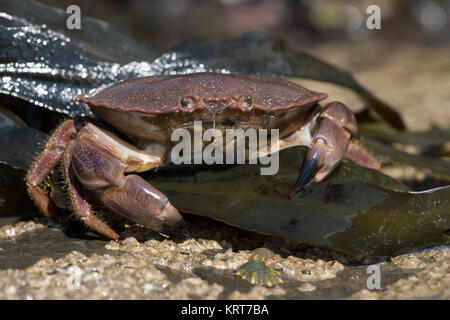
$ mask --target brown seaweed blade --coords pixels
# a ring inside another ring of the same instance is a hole
[[[314,245],[325,246],[372,255],[391,255],[429,246],[450,243],[444,233],[450,229],[450,186],[421,193],[407,192],[407,187],[375,170],[363,168],[347,161],[342,164],[335,174],[326,181],[315,185],[298,197],[291,199],[285,197],[295,179],[299,148],[283,150],[280,155],[280,171],[277,176],[259,176],[259,165],[243,165],[221,171],[214,170],[197,172],[194,176],[181,177],[174,175],[166,175],[162,172],[151,179],[152,183],[167,194],[171,200],[181,211],[206,216],[242,228],[262,233],[294,239]]]
[[[450,141],[450,129],[443,129],[435,127],[425,131],[400,131],[379,122],[375,123],[364,122],[358,124],[358,135],[370,139],[388,143],[397,143],[408,144],[423,147],[432,147],[441,146]]]
[[[352,225],[345,232],[337,233],[329,238],[333,245],[339,248],[345,247],[351,250],[358,250],[367,254],[380,255],[397,255],[415,249],[450,243],[450,239],[447,234],[450,229],[450,186],[415,193],[405,193],[389,191],[390,197],[378,205],[372,207],[365,214],[360,214],[352,219]]]
[[[368,151],[374,154],[382,155],[383,158],[395,164],[411,166],[430,173],[434,176],[443,179],[450,180],[450,162],[430,157],[410,154],[397,149],[387,144],[379,143],[381,142],[365,139],[360,141]]]

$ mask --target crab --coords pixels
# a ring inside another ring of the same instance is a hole
[[[65,183],[74,213],[87,227],[110,239],[116,239],[120,236],[104,221],[94,213],[89,200],[92,196],[118,215],[156,231],[166,233],[186,230],[186,224],[180,214],[165,195],[135,173],[149,170],[171,162],[170,151],[174,144],[170,134],[177,128],[192,129],[193,121],[202,120],[204,126],[222,131],[229,128],[279,129],[278,147],[267,149],[272,153],[291,146],[306,145],[309,149],[295,184],[288,197],[291,197],[311,183],[325,179],[347,155],[365,165],[367,157],[348,147],[357,131],[355,116],[347,106],[339,102],[332,102],[320,107],[319,102],[327,98],[327,94],[311,91],[282,77],[209,73],[183,75],[153,76],[126,80],[95,90],[89,95],[77,95],[76,101],[86,103],[94,113],[112,129],[89,122],[80,123],[73,119],[67,120],[58,126],[27,172],[26,181],[29,194],[37,206],[47,217],[55,218],[55,208],[41,184],[57,164],[61,163]]]

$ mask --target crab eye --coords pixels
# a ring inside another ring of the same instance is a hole
[[[248,95],[249,96],[246,96],[245,100],[248,105],[250,106],[252,103],[252,96]]]
[[[181,106],[186,107],[187,107],[189,103],[189,99],[185,97],[181,99]]]

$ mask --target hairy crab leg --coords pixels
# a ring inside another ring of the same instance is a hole
[[[69,142],[76,131],[75,125],[73,120],[67,120],[60,124],[47,142],[44,149],[36,158],[28,170],[26,177],[26,181],[27,189],[31,197],[37,206],[47,217],[54,218],[54,209],[49,199],[44,190],[40,185],[42,182],[54,168],[61,158]]]
[[[132,174],[127,175],[123,174],[130,171],[128,167],[133,166],[136,171],[142,167],[149,168],[157,166],[162,160],[144,152],[139,152],[127,145],[122,143],[117,139],[112,139],[112,135],[90,124],[81,129],[75,142],[71,164],[77,179],[85,189],[92,191],[103,204],[118,214],[132,221],[143,225],[158,232],[171,233],[167,231],[181,232],[185,231],[186,226],[181,216],[168,200],[167,197],[140,177]]]
[[[71,140],[64,154],[62,160],[62,164],[65,182],[68,188],[68,193],[73,210],[75,214],[85,225],[103,235],[111,239],[118,239],[119,235],[115,232],[104,222],[94,215],[91,205],[87,202],[82,194],[83,193],[81,187],[75,177],[71,166],[71,162],[75,141]]]
[[[351,110],[346,106],[339,102],[331,102],[321,109],[317,121],[319,123],[317,132],[315,133],[303,166],[300,171],[299,176],[292,191],[289,193],[289,197],[293,197],[298,192],[311,182],[318,182],[324,179],[342,160],[346,155],[350,139],[356,134],[357,129],[356,120]]]

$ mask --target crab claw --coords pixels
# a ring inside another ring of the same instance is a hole
[[[123,178],[123,182],[118,186],[111,186],[98,192],[98,197],[104,204],[115,212],[132,221],[136,222],[156,231],[164,233],[178,233],[186,229],[186,225],[182,217],[175,207],[170,203],[165,195],[137,175],[128,175]]]
[[[304,164],[300,171],[300,174],[296,182],[294,187],[289,194],[289,198],[291,198],[310,183],[320,181],[330,174],[346,155],[350,139],[356,132],[356,121],[354,115],[344,104],[337,102],[332,102],[323,108],[317,120],[320,123],[318,129],[314,136]]]
[[[86,125],[79,133],[73,148],[70,164],[78,181],[82,187],[94,193],[101,202],[115,213],[132,221],[156,231],[165,233],[169,230],[173,232],[185,232],[186,226],[181,215],[164,194],[138,175],[132,174],[126,174],[129,167],[136,166],[140,162],[139,154],[130,149],[125,145],[120,145],[117,141],[110,138],[97,128],[91,125]]]

